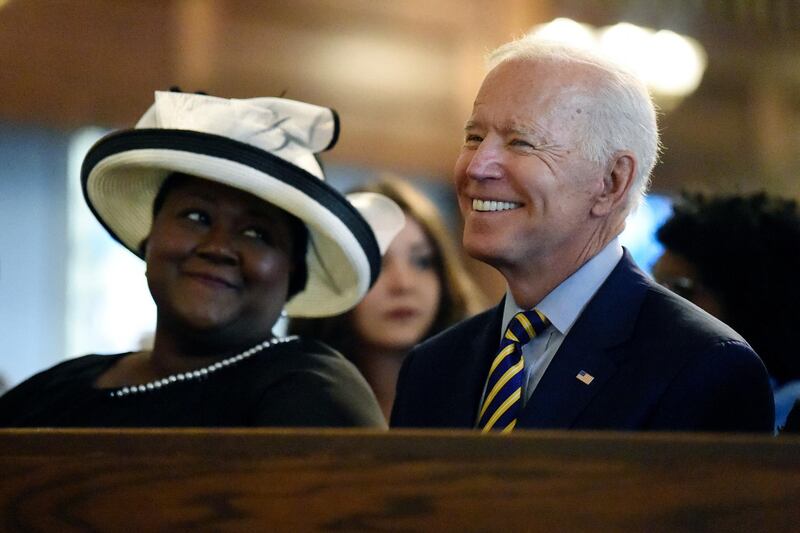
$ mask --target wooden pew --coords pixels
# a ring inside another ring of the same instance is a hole
[[[519,432],[510,436],[483,436],[470,432],[380,432],[340,430],[197,430],[0,430],[0,531],[365,531],[541,531],[564,530],[621,531],[794,531],[800,529],[800,438],[703,435],[548,432]]]

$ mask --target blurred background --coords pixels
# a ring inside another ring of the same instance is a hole
[[[651,233],[669,213],[671,201],[683,190],[726,193],[764,190],[790,198],[800,198],[800,12],[800,1],[785,0],[425,0],[0,0],[0,339],[0,373],[10,385],[67,356],[129,350],[147,343],[154,312],[143,284],[143,264],[107,238],[83,205],[78,178],[80,161],[90,145],[107,130],[131,126],[153,101],[153,91],[174,86],[227,97],[284,96],[335,108],[343,119],[340,142],[324,159],[332,184],[344,189],[388,171],[408,178],[437,200],[457,236],[459,223],[450,185],[450,172],[461,142],[463,124],[484,73],[483,55],[495,46],[530,31],[547,31],[556,37],[603,43],[648,69],[661,110],[664,153],[653,177],[651,201],[631,223],[624,239],[647,268],[659,253]],[[473,262],[471,266],[492,299],[502,294],[503,282],[489,269]],[[674,43],[677,48],[661,49],[642,40]],[[677,80],[686,81],[677,93],[669,93]]]

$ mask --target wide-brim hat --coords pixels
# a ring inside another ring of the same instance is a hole
[[[308,278],[305,288],[287,302],[285,309],[289,316],[315,317],[339,314],[355,306],[365,295],[379,274],[382,254],[404,223],[403,213],[394,202],[382,195],[362,194],[346,197],[327,184],[315,154],[333,147],[338,137],[338,117],[332,109],[280,98],[227,99],[198,94],[156,91],[155,102],[133,129],[119,131],[105,136],[90,149],[83,162],[81,173],[84,196],[92,212],[113,237],[135,254],[142,257],[141,244],[151,230],[153,202],[166,177],[177,172],[217,182],[249,193],[292,214],[306,224],[309,234],[306,262]]]

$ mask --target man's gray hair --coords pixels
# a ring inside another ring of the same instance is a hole
[[[651,172],[657,160],[660,148],[655,106],[646,86],[638,77],[621,66],[591,51],[564,44],[528,36],[502,45],[487,56],[487,64],[490,69],[506,61],[515,60],[592,66],[599,73],[590,86],[576,87],[578,98],[589,107],[583,130],[577,132],[578,148],[587,159],[603,165],[607,164],[614,153],[621,150],[629,150],[636,156],[637,168],[627,201],[627,209],[634,210],[648,190]],[[563,97],[575,98],[576,91],[567,89]]]

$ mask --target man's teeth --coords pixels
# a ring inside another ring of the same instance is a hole
[[[513,209],[520,207],[521,203],[512,202],[488,200],[473,199],[472,204],[473,210],[478,211],[501,211]]]

